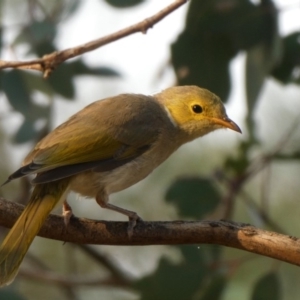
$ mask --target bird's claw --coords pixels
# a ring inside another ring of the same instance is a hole
[[[73,215],[72,209],[70,205],[66,202],[68,201],[64,201],[62,211],[62,215],[64,219],[64,223],[66,227],[67,227],[70,222],[70,220]]]
[[[129,218],[129,222],[128,226],[127,231],[129,238],[131,238],[133,234],[133,230],[135,227],[138,221],[141,222],[143,222],[143,219],[137,214],[136,213],[132,214]]]

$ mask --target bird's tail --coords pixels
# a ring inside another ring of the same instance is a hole
[[[55,182],[51,182],[35,186],[31,197],[27,205],[19,218],[11,229],[0,247],[0,287],[11,283],[14,279],[18,272],[19,267],[26,253],[34,238],[38,233],[48,215],[60,199],[65,196],[68,189],[69,180],[68,178]]]

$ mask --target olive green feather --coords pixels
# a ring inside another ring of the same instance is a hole
[[[58,182],[55,182],[36,186],[28,203],[21,215],[4,240],[0,248],[0,287],[8,284],[13,280],[17,273],[20,265],[30,245],[42,226],[45,220],[51,211],[67,190],[70,179],[67,178]]]
[[[125,95],[106,99],[102,101],[95,102],[76,114],[40,141],[33,150],[25,159],[23,165],[30,164],[32,161],[37,167],[33,172],[41,172],[61,166],[94,161],[99,161],[114,158],[120,160],[135,156],[140,152],[140,148],[152,144],[158,137],[161,124],[162,115],[161,106],[153,98],[141,95]],[[132,114],[132,106],[136,107],[136,111],[140,118],[135,118]],[[95,131],[95,123],[98,128]],[[64,130],[67,126],[69,130]]]

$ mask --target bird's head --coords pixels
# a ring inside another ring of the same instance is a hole
[[[217,129],[224,128],[228,128],[241,133],[241,131],[238,125],[228,118],[225,108],[219,97],[207,90],[194,86],[179,86],[175,87],[172,87],[154,96],[164,107],[173,125],[179,129],[183,134],[186,141],[195,139]]]

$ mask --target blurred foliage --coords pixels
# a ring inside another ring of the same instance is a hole
[[[251,299],[252,300],[263,300],[267,299],[278,300],[282,299],[281,290],[281,283],[278,274],[271,272],[260,278],[256,283],[254,287],[253,292]]]
[[[205,87],[214,91],[226,102],[230,91],[231,82],[230,84],[229,64],[232,58],[236,56],[239,51],[248,51],[261,43],[269,43],[273,36],[277,34],[276,20],[277,16],[272,1],[262,1],[257,5],[253,4],[250,0],[213,0],[211,1],[200,0],[191,2],[186,20],[186,26],[176,42],[172,46],[172,62],[174,66],[179,84],[193,84]]]
[[[194,246],[182,246],[178,247],[181,251],[184,260],[178,264],[171,263],[167,259],[163,258],[160,261],[158,267],[155,272],[137,281],[134,286],[141,292],[141,300],[166,299],[172,299],[176,300],[189,299],[194,299],[205,300],[212,299],[216,300],[219,299],[226,284],[223,276],[213,269],[211,267],[210,261],[207,256],[211,256],[211,248],[216,246],[206,247],[200,251],[198,247]]]
[[[24,117],[23,123],[17,132],[14,141],[17,143],[22,143],[30,141],[37,137],[41,137],[42,132],[47,128],[51,110],[51,98],[55,95],[59,95],[67,99],[73,100],[75,93],[74,78],[77,76],[90,75],[108,77],[119,76],[119,73],[111,68],[107,67],[89,67],[80,59],[75,60],[75,61],[61,65],[56,72],[53,73],[50,78],[46,81],[36,74],[17,70],[5,71],[0,74],[1,88],[6,95],[7,99],[14,110],[20,112]],[[44,106],[33,103],[33,93],[37,91],[41,92],[47,97],[49,97],[49,104]],[[45,125],[40,128],[36,126],[38,120],[46,120]]]
[[[26,300],[26,298],[25,298],[21,295],[14,289],[11,287],[0,288],[0,299],[7,300]]]
[[[105,2],[106,2],[110,5],[117,8],[126,8],[134,6],[142,3],[146,1],[144,0],[105,0]]]
[[[74,80],[76,76],[86,76],[84,75],[107,77],[120,77],[119,72],[108,66],[89,66],[80,58],[70,61],[59,66],[57,71],[52,74],[48,80],[43,80],[39,74],[26,72],[17,70],[3,71],[0,74],[0,89],[5,93],[8,100],[14,110],[22,114],[24,118],[23,122],[16,134],[14,140],[17,143],[23,143],[31,140],[38,139],[47,131],[48,122],[51,115],[52,99],[55,95],[64,97],[65,99],[74,100],[75,92]],[[32,13],[30,22],[21,27],[12,44],[11,47],[26,46],[28,55],[42,56],[58,50],[55,44],[55,39],[57,35],[59,22],[71,16],[79,8],[80,1],[71,2],[67,1],[58,2],[54,5],[37,1],[33,1],[31,4]],[[48,105],[35,105],[33,93],[37,91],[42,92],[48,100]],[[37,123],[40,120],[44,120],[44,126],[38,128]],[[40,19],[40,9],[43,13],[43,20]]]
[[[173,203],[177,207],[179,212],[182,217],[192,217],[198,219],[202,218],[209,213],[213,212],[219,203],[221,198],[221,196],[219,192],[216,188],[211,180],[207,178],[202,178],[196,177],[190,178],[186,177],[177,180],[170,186],[166,194],[165,198],[167,202]]]
[[[247,104],[248,111],[246,123],[248,127],[249,139],[240,143],[237,156],[225,159],[222,171],[241,179],[251,164],[250,153],[257,144],[255,121],[253,117],[260,93],[266,80],[271,76],[285,85],[291,83],[300,84],[300,31],[284,36],[280,35],[278,29],[278,10],[272,0],[251,1],[247,0],[190,0],[184,28],[175,42],[171,45],[171,63],[175,71],[178,85],[193,84],[210,89],[220,96],[225,103],[231,91],[230,63],[239,53],[244,52],[247,56],[245,69]],[[18,70],[0,71],[0,89],[5,95],[12,110],[23,115],[23,121],[14,138],[15,143],[21,143],[37,140],[48,131],[48,126],[51,115],[53,99],[58,96],[71,102],[75,95],[74,79],[78,76],[96,76],[103,78],[120,76],[119,72],[109,66],[90,66],[81,57],[59,66],[48,80],[43,80],[39,74]],[[135,289],[141,295],[141,299],[175,299],[212,300],[223,299],[226,289],[230,288],[230,276],[234,270],[221,261],[225,251],[223,247],[215,246],[176,246],[183,259],[178,263],[172,262],[166,258],[161,258],[156,269],[152,273],[138,279],[129,287]],[[27,23],[19,25],[19,30],[9,48],[25,47],[28,57],[39,57],[57,50],[56,41],[62,23],[72,17],[80,8],[82,0],[49,1],[45,0],[27,0],[30,13]],[[177,179],[167,190],[165,200],[176,207],[180,217],[200,219],[214,212],[222,203],[224,192],[216,186],[211,177],[192,176]],[[273,299],[278,300],[283,298],[281,278],[274,272],[270,272],[257,280],[252,290],[252,300]],[[148,2],[144,0],[99,0],[117,9],[130,8]],[[0,290],[0,299],[24,299],[14,291],[15,286],[11,286],[7,289]],[[299,151],[289,155],[277,153],[274,157],[278,160],[299,159]],[[46,103],[40,104],[35,99],[37,92],[42,94],[47,99]],[[0,54],[3,44],[2,34],[7,29],[0,23]]]
[[[226,103],[231,89],[230,62],[240,51],[246,51],[247,55],[246,70],[246,89],[248,110],[247,123],[250,137],[255,143],[255,124],[253,120],[253,114],[258,97],[266,79],[272,75],[283,83],[298,83],[299,72],[295,72],[299,67],[299,43],[298,32],[286,37],[280,37],[278,31],[278,12],[272,0],[261,0],[257,5],[249,0],[193,0],[190,4],[184,29],[172,46],[172,61],[177,77],[178,85],[193,84],[215,91]]]
[[[282,58],[274,68],[272,71],[273,76],[284,84],[293,83],[300,84],[300,75],[299,71],[300,63],[300,55],[299,57],[300,49],[300,32],[296,32],[286,36],[286,37],[282,38],[283,50]]]

